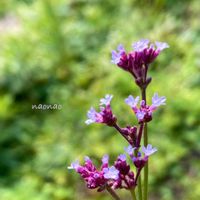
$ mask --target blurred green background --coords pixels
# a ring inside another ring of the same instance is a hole
[[[149,125],[149,134],[150,142],[160,150],[150,160],[150,200],[200,200],[200,194],[200,92],[200,5],[199,0],[144,0],[140,1],[126,0],[121,1],[109,0],[0,0],[0,6],[0,162],[0,200],[7,200],[104,200],[112,199],[105,192],[99,193],[87,189],[77,173],[67,170],[66,166],[76,159],[82,159],[85,154],[91,156],[95,163],[100,165],[100,160],[103,154],[109,153],[112,161],[122,152],[126,143],[112,128],[96,124],[89,126],[85,126],[86,113],[90,106],[97,106],[100,98],[107,94],[114,94],[112,106],[121,126],[136,123],[135,118],[128,106],[124,104],[124,99],[130,94],[138,96],[139,92],[130,75],[110,63],[111,50],[116,48],[120,42],[130,51],[132,42],[145,38],[169,43],[170,49],[163,51],[151,68],[150,74],[154,78],[148,89],[148,102],[155,91],[167,97],[167,105],[159,109],[154,115],[154,119]],[[62,104],[62,110],[32,110],[32,104]],[[120,195],[127,199],[126,192],[120,191]]]

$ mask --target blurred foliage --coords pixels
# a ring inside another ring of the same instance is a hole
[[[140,1],[126,0],[122,1],[108,0],[1,0],[0,5],[0,124],[1,131],[0,140],[0,188],[1,200],[53,200],[98,199],[105,200],[110,199],[105,192],[101,194],[87,190],[83,182],[77,174],[67,170],[66,166],[77,158],[81,158],[85,155],[90,155],[98,164],[103,154],[109,153],[112,161],[123,150],[126,143],[115,131],[110,128],[99,125],[85,126],[86,112],[91,105],[97,105],[99,98],[108,93],[115,94],[112,107],[122,126],[127,123],[132,124],[136,122],[130,109],[124,104],[123,99],[130,94],[137,95],[139,91],[129,74],[119,69],[110,63],[110,51],[120,43],[131,49],[131,43],[142,38],[149,38],[154,41],[165,41],[170,44],[170,49],[164,51],[151,67],[151,75],[153,80],[148,89],[149,102],[152,94],[157,91],[161,95],[167,96],[167,105],[159,110],[154,116],[154,121],[149,124],[149,134],[150,142],[159,149],[158,153],[150,159],[150,189],[151,199],[158,200],[170,200],[174,199],[189,200],[200,200],[200,160],[200,103],[199,99],[200,91],[200,28],[199,24],[200,14],[200,5],[198,0],[144,0]],[[62,104],[62,110],[32,110],[32,104],[56,104]],[[125,193],[121,192],[122,197],[126,198]]]

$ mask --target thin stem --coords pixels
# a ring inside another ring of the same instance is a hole
[[[142,192],[142,184],[141,177],[139,174],[138,181],[138,192],[139,200],[142,200],[142,195],[143,197]]]
[[[144,167],[144,200],[147,200],[148,196],[148,161],[147,161],[145,166]],[[147,126],[147,125],[145,122],[144,133],[144,146],[147,146],[148,142]]]
[[[144,196],[144,200],[147,200],[148,196],[148,160],[144,168],[144,190],[143,192]],[[147,146],[148,142],[147,126],[147,123],[145,123],[144,126],[144,146]],[[145,105],[146,103],[146,88],[142,89],[141,88],[142,100],[144,100],[145,101]]]
[[[119,197],[112,188],[108,186],[106,186],[107,191],[108,191],[113,198],[113,199],[117,200],[121,200],[120,199]]]
[[[131,195],[133,200],[137,200],[135,192],[135,189],[131,190],[130,189]]]

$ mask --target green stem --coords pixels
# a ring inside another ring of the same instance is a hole
[[[144,200],[147,200],[148,198],[148,160],[144,168]],[[144,131],[144,146],[147,146],[148,142],[147,128],[147,124],[145,124]]]
[[[141,182],[141,176],[140,171],[136,173],[138,173],[137,176],[139,177],[136,177],[136,181],[138,192],[138,194],[139,200],[142,200],[142,182],[141,184],[142,180]],[[135,152],[135,156],[137,156],[138,152],[138,150],[135,150],[134,154]],[[137,183],[138,181],[138,185]]]
[[[139,175],[138,180],[138,192],[139,200],[142,200],[142,186],[141,179],[141,175]]]
[[[131,190],[130,190],[132,197],[133,200],[137,200],[135,192],[135,189]]]
[[[144,196],[143,200],[147,200],[148,198],[148,160],[144,168],[144,190],[143,192]],[[147,128],[147,123],[145,123],[144,128],[144,146],[146,147],[148,143],[148,139]],[[142,96],[142,98],[145,102],[146,105],[146,88],[145,88],[141,90]]]
[[[108,191],[113,198],[113,199],[117,200],[121,200],[120,199],[119,197],[112,188],[108,186],[106,186],[107,191]]]

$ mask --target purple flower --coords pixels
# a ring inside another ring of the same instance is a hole
[[[147,39],[141,39],[141,40],[132,44],[132,46],[134,50],[135,51],[139,52],[144,50],[144,49],[148,48],[149,40]]]
[[[102,165],[101,169],[108,168],[108,167],[109,163],[108,165],[109,160],[109,156],[108,155],[104,155],[102,159]]]
[[[144,118],[146,113],[144,112],[146,111],[139,110],[136,112],[136,116],[138,120],[139,121],[143,121]]]
[[[117,47],[118,52],[114,50],[112,52],[112,58],[111,63],[118,64],[120,62],[121,58],[121,57],[123,54],[124,52],[125,54],[125,50],[122,44],[118,45],[118,49]]]
[[[109,167],[108,164],[108,159],[109,159],[107,155],[104,155],[102,159],[102,165],[101,170],[97,170],[92,161],[88,156],[85,156],[85,162],[83,166],[79,165],[79,162],[77,161],[74,162],[67,168],[71,169],[75,169],[75,171],[81,175],[81,176],[85,181],[88,188],[93,189],[97,188],[98,190],[96,191],[101,191],[105,189],[105,188],[108,183],[112,186],[115,183],[113,182],[119,178],[119,171],[113,166]]]
[[[113,126],[116,122],[117,119],[116,118],[113,114],[111,108],[110,103],[113,96],[111,95],[106,95],[104,99],[103,97],[100,101],[101,108],[100,106],[100,112],[97,112],[92,106],[88,113],[87,112],[88,119],[84,122],[88,125],[95,122],[98,123],[103,123],[108,125],[109,126]]]
[[[127,152],[132,158],[135,148],[136,147],[133,148],[130,144],[129,146],[124,148],[125,152]]]
[[[108,155],[104,155],[102,159],[102,162],[103,164],[108,163],[109,159],[109,156]]]
[[[73,162],[72,162],[70,166],[68,166],[68,169],[75,169],[76,170],[80,165],[79,166],[79,161],[77,160]]]
[[[119,159],[122,161],[126,161],[126,155],[125,154],[121,154],[118,156],[118,160]]]
[[[158,149],[154,147],[154,149],[151,144],[148,144],[147,147],[142,146],[144,147],[142,147],[142,152],[146,155],[144,156],[149,156],[156,152],[157,150]]]
[[[138,95],[135,99],[132,95],[129,95],[128,98],[125,99],[125,103],[131,107],[131,108],[135,108],[137,105],[139,101],[139,97]]]
[[[164,50],[165,48],[169,48],[169,45],[166,43],[156,41],[155,43],[157,47],[157,50],[160,51]]]
[[[113,95],[111,95],[107,94],[106,96],[105,94],[105,98],[100,99],[100,105],[107,105],[105,106],[110,105],[110,103],[113,97]]]
[[[100,113],[96,112],[96,111],[92,106],[89,111],[87,113],[88,119],[84,122],[88,125],[95,122],[100,123],[104,122],[103,121],[103,119]]]
[[[119,177],[119,171],[113,166],[109,168],[104,168],[103,170],[104,174],[104,178],[106,179],[110,179],[117,180]]]
[[[139,122],[139,123],[148,122],[152,120],[152,113],[161,105],[165,105],[166,97],[163,96],[161,97],[160,98],[156,92],[152,98],[152,105],[150,106],[146,105],[144,100],[143,99],[140,103],[140,107],[137,107],[138,101],[139,101],[139,97],[136,97],[134,100],[134,97],[130,95],[129,96],[126,100],[125,98],[126,105],[127,104],[131,107],[135,114]]]
[[[123,47],[118,48],[119,52],[113,51],[112,54],[112,63],[116,64],[121,68],[126,71],[130,72],[134,77],[137,85],[142,88],[146,88],[149,83],[150,83],[151,79],[150,77],[147,77],[147,74],[149,66],[156,58],[160,53],[160,52],[166,48],[169,48],[169,45],[167,43],[157,42],[156,40],[155,45],[152,43],[150,43],[148,39],[143,39],[139,41],[134,43],[133,42],[132,48],[133,46],[133,51],[126,53]]]
[[[165,96],[160,97],[159,98],[158,93],[155,93],[153,97],[152,98],[152,106],[151,104],[150,109],[154,110],[161,105],[165,105],[166,103],[165,104],[166,98]]]

